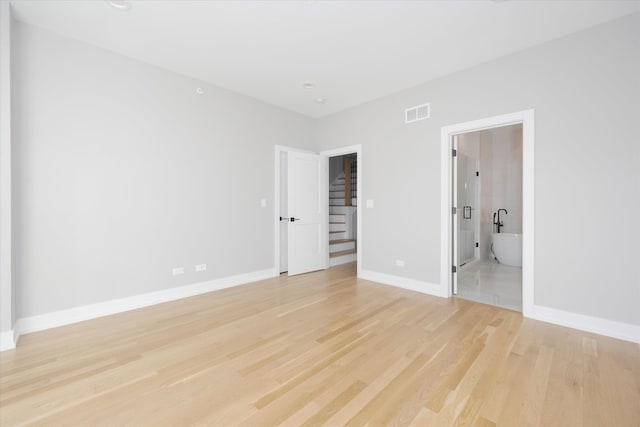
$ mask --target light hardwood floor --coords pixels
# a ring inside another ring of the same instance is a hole
[[[24,336],[16,350],[0,353],[0,425],[5,426],[35,423],[39,425],[125,425],[316,426],[320,425],[509,426],[541,425],[556,426],[640,426],[640,345],[521,318],[517,312],[457,299],[442,299],[355,278],[353,263],[325,271],[289,278],[285,276]]]

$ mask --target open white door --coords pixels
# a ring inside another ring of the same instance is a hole
[[[279,273],[288,272],[288,225],[289,220],[288,209],[288,174],[287,167],[288,151],[279,151],[279,189],[280,193],[279,202],[279,213],[280,219],[278,224],[279,230],[279,252],[280,256],[279,258],[280,264]]]
[[[458,283],[457,278],[457,270],[459,267],[458,237],[459,229],[459,216],[457,211],[458,199],[458,180],[457,175],[458,171],[457,152],[457,136],[453,135],[452,146],[453,149],[452,154],[452,200],[452,242],[451,246],[452,250],[452,294],[456,296],[458,292],[457,287]]]
[[[327,165],[326,157],[317,154],[300,152],[289,152],[287,161],[288,185],[288,275],[294,275],[327,268],[328,213],[328,178],[326,169]]]

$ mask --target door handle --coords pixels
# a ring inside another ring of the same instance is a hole
[[[292,222],[299,221],[302,219],[298,218],[291,217],[290,220]]]
[[[463,219],[471,219],[472,215],[472,207],[470,206],[464,206],[463,209]]]
[[[280,217],[280,221],[289,221],[289,218],[288,217],[284,217],[280,216],[279,219]]]

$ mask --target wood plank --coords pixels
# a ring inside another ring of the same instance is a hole
[[[637,426],[640,419],[640,345],[522,318],[520,313],[457,299],[443,299],[355,278],[355,264],[347,264],[327,270],[293,277],[284,276],[28,335],[21,338],[18,348],[0,353],[0,425],[226,425],[474,425],[479,426],[522,425],[602,425]]]

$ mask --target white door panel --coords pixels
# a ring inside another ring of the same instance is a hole
[[[286,150],[285,151],[280,152],[280,191],[279,212],[281,218],[288,218],[288,185],[287,159],[288,157]],[[280,233],[280,273],[286,272],[288,269],[288,223],[284,220],[281,219],[279,223]]]
[[[289,276],[327,268],[326,258],[327,250],[326,243],[327,239],[328,209],[328,197],[326,159],[321,155],[299,152],[288,152],[288,216],[292,219],[288,223],[288,268]]]

